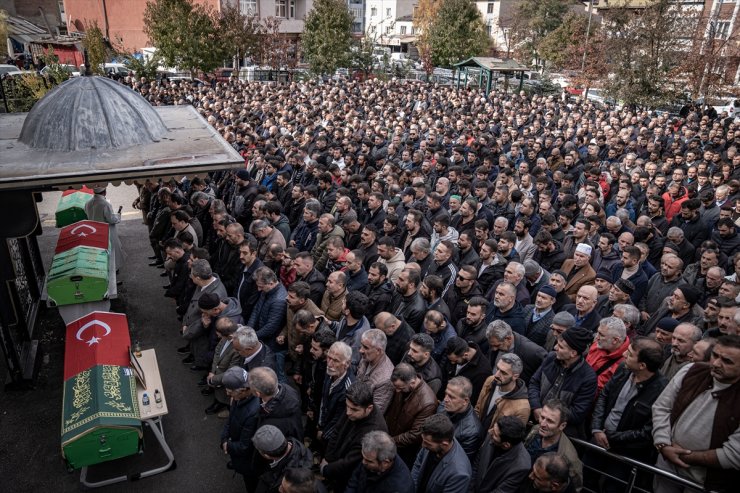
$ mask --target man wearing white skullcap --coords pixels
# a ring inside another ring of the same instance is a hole
[[[592,247],[585,243],[579,243],[576,247],[572,258],[565,261],[562,266],[562,270],[566,275],[566,286],[565,291],[573,302],[575,302],[576,295],[581,286],[592,284],[597,274],[590,265],[592,251]]]

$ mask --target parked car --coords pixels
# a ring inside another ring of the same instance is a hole
[[[0,64],[0,76],[9,75],[18,75],[22,74],[22,72],[18,67],[14,65],[4,64]]]
[[[720,115],[724,112],[727,112],[728,116],[732,117],[736,117],[740,116],[740,98],[737,98],[731,95],[725,95],[716,97],[710,98],[706,102],[716,110],[718,115]]]
[[[119,63],[105,63],[103,67],[105,74],[117,74],[123,76],[128,75],[131,71],[126,65]]]
[[[555,84],[559,86],[564,89],[571,85],[571,79],[567,76],[563,74],[555,73],[550,73],[550,80]]]
[[[81,73],[79,69],[73,65],[67,64],[58,64],[57,66],[63,70],[69,73],[70,77],[77,77],[81,75]],[[54,65],[48,65],[41,69],[40,73],[42,76],[46,76],[54,69]]]
[[[222,67],[224,68],[219,68],[214,71],[214,76],[218,82],[228,82],[234,74],[234,69],[230,67]]]

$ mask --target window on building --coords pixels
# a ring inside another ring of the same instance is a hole
[[[289,18],[293,19],[296,18],[296,9],[295,0],[289,0]]]
[[[288,0],[275,0],[275,16],[281,18],[287,18],[288,10]]]
[[[714,34],[715,39],[727,39],[729,34],[730,26],[731,22],[728,20],[721,21],[717,21],[715,25]]]
[[[393,28],[393,26],[387,26],[385,31],[386,33],[386,35],[388,35],[392,34]]]
[[[373,17],[377,16],[377,7],[372,7],[371,10],[371,14],[370,12],[371,17]]]
[[[493,26],[492,24],[488,24],[487,27],[487,32],[489,36],[492,36],[493,34]]]
[[[386,8],[386,17],[390,17],[391,15],[391,8]]]
[[[240,0],[239,4],[240,12],[244,15],[250,16],[254,16],[258,14],[257,5],[257,0]]]
[[[400,34],[402,35],[406,35],[407,33],[407,26],[400,26]]]
[[[488,3],[487,8],[487,13],[490,14],[494,13],[494,3]]]

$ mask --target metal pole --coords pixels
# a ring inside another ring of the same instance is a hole
[[[590,35],[590,29],[592,20],[593,6],[593,0],[589,0],[589,12],[587,28],[584,50],[582,58],[581,72],[585,70],[585,65]]]
[[[0,98],[2,98],[5,113],[9,113],[9,109],[7,97],[4,86],[6,78],[4,77],[0,77]]]

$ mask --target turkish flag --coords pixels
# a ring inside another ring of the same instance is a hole
[[[126,367],[130,365],[129,349],[131,345],[127,319],[124,314],[105,312],[93,312],[68,324],[66,331],[64,377],[65,381],[83,371],[98,365],[113,365]]]
[[[55,250],[55,254],[66,251],[78,246],[84,246],[108,250],[109,246],[109,225],[106,223],[87,220],[82,220],[67,226],[61,229]]]

